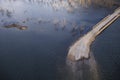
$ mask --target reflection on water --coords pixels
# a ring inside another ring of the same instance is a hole
[[[79,5],[75,4],[72,3],[67,0],[0,0],[0,54],[0,80],[57,80],[61,79],[62,80],[69,80],[86,79],[86,76],[94,80],[94,79],[98,80],[94,76],[97,74],[96,69],[97,64],[93,61],[96,61],[92,57],[88,60],[77,62],[73,62],[72,65],[70,61],[66,61],[65,65],[60,63],[64,63],[66,58],[68,47],[79,37],[83,35],[93,28],[91,27],[94,25],[103,18],[107,15],[112,12],[115,7],[110,8],[100,7],[91,7],[86,8]],[[60,75],[59,75],[55,73],[60,73]],[[95,75],[93,74],[96,73]],[[56,78],[58,75],[57,79]]]
[[[34,25],[43,29],[42,27],[46,25],[43,24],[48,24],[53,27],[55,31],[65,31],[69,32],[72,36],[78,36],[85,33],[91,29],[91,27],[87,27],[89,26],[87,25],[92,26],[94,25],[94,21],[98,21],[102,18],[96,17],[100,15],[106,16],[106,12],[103,13],[95,16],[95,15],[90,16],[95,12],[92,12],[92,9],[88,10],[88,11],[81,7],[76,5],[75,6],[71,6],[70,2],[66,0],[0,0],[0,17],[1,15],[0,22],[0,26],[4,26],[9,25],[16,23],[20,25],[28,26],[30,29],[34,29],[32,27],[33,23]],[[100,11],[96,10],[97,13],[101,13]],[[95,17],[95,20],[92,19],[92,17]],[[87,15],[90,18],[86,18]],[[90,22],[85,22],[88,21]]]
[[[97,64],[94,57],[93,53],[91,53],[90,57],[91,55],[90,59],[78,61],[77,62],[73,62],[69,60],[66,60],[66,66],[65,64],[64,68],[59,69],[59,73],[57,74],[61,75],[63,79],[57,79],[60,80],[100,80],[100,77],[99,76]],[[61,72],[62,71],[64,72]]]

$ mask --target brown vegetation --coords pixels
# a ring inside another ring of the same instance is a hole
[[[8,28],[16,28],[22,30],[26,30],[27,28],[27,26],[24,26],[13,23],[14,24],[7,25],[3,27]]]
[[[78,3],[83,6],[88,6],[94,4],[94,5],[98,5],[110,7],[114,5],[115,4],[120,4],[118,3],[114,0],[68,0],[69,3],[73,4]]]

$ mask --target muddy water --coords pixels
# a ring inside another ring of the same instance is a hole
[[[71,74],[73,77],[78,75],[75,70],[73,68],[74,72],[73,74],[69,69],[68,71],[64,68],[70,65],[66,62],[66,58],[69,47],[76,39],[81,36],[88,32],[92,27],[94,25],[107,15],[112,12],[115,7],[110,8],[100,7],[95,7],[84,8],[80,6],[71,6],[66,0],[61,2],[61,0],[60,1],[56,0],[0,0],[0,80],[64,80],[69,78],[69,75],[66,79],[65,75],[67,75]],[[89,70],[90,66],[86,64],[85,64],[87,68],[86,73],[87,71],[89,75]],[[82,77],[75,78],[76,80],[80,78],[84,80],[83,77]],[[28,28],[24,28],[25,25]],[[75,79],[73,78],[71,79],[73,80]]]

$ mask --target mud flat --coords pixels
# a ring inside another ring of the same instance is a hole
[[[120,7],[116,9],[113,14],[109,15],[106,17],[93,27],[93,29],[85,35],[82,37],[78,39],[80,40],[77,41],[70,47],[67,58],[70,60],[75,61],[80,60],[85,58],[88,59],[90,54],[89,55],[90,50],[90,46],[97,36],[111,24],[118,18],[119,18],[120,14]]]

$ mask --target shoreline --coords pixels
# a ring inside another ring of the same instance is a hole
[[[90,54],[89,55],[90,49],[90,47],[92,43],[98,35],[108,27],[110,26],[108,25],[111,25],[114,21],[120,17],[120,7],[116,9],[113,13],[114,14],[109,15],[96,24],[91,31],[90,31],[85,35],[82,37],[78,39],[80,40],[77,41],[70,47],[67,58],[73,61],[77,61],[86,58],[84,59],[88,59]]]

